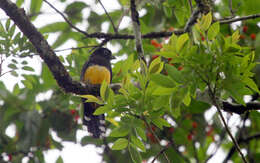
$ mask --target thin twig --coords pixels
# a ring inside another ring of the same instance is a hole
[[[193,12],[192,1],[193,0],[188,0],[191,12]]]
[[[2,75],[2,65],[4,60],[3,59],[3,54],[0,54],[0,74],[2,77],[1,73]]]
[[[212,155],[211,153],[205,161],[205,163],[206,163],[216,154],[222,143],[225,139],[226,134],[226,130],[222,130],[222,132],[220,134],[220,139],[215,147],[214,152],[213,150]]]
[[[203,13],[207,11],[203,11],[207,8],[205,4],[200,0],[194,0],[196,1],[196,5],[197,7],[193,11],[190,17],[186,23],[184,28],[184,32],[189,32],[192,26],[196,23],[198,18],[199,18],[200,13]],[[191,8],[192,8],[192,4],[189,0],[190,4],[189,2]]]
[[[216,106],[217,110],[224,125],[227,132],[235,146],[241,157],[244,163],[247,163],[247,161],[243,153],[242,153],[240,148],[239,145],[236,140],[233,136],[227,124],[223,115],[221,111],[221,107],[217,101],[215,95],[211,89],[211,88],[208,83],[209,90],[209,94],[210,93],[213,104]]]
[[[1,74],[0,73],[0,77],[4,76],[4,75],[13,71],[15,70],[10,70],[8,71]]]
[[[180,157],[182,157],[185,162],[190,163],[189,158],[185,156],[179,151],[177,146],[171,138],[169,140],[172,146],[176,153],[178,153]]]
[[[151,126],[149,124],[144,116],[141,117],[141,118],[145,123],[145,124],[148,128],[148,129],[154,136],[157,142],[160,143],[160,140],[153,130]],[[163,154],[168,163],[170,163],[169,159],[166,154],[165,151],[162,151]]]
[[[248,138],[242,138],[238,140],[239,145],[240,144],[244,143],[248,143],[252,140],[256,139],[260,139],[260,133],[257,133],[251,136],[246,137]],[[235,148],[235,144],[230,150],[228,154],[223,162],[223,163],[227,163],[227,162],[232,156],[235,152],[236,146]]]
[[[64,20],[68,23],[70,27],[74,29],[80,33],[81,33],[88,37],[89,34],[86,32],[78,28],[71,23],[70,20],[68,20],[66,16],[61,12],[57,9],[50,3],[46,0],[42,0],[46,3],[53,9],[62,16]]]
[[[260,17],[260,14],[252,14],[254,15],[250,15],[237,18],[231,18],[227,19],[215,20],[218,21],[221,23],[219,24],[229,24],[234,22],[246,20],[251,19],[255,19]]]
[[[235,14],[232,7],[232,0],[229,0],[229,9],[232,16],[233,18]]]
[[[57,13],[61,15],[66,22],[74,29],[79,32],[83,34],[88,38],[93,38],[104,39],[109,38],[110,40],[115,39],[125,39],[123,40],[131,39],[135,39],[135,37],[134,35],[122,34],[115,33],[115,34],[110,33],[106,33],[98,32],[89,34],[86,32],[81,30],[72,24],[66,17],[63,13],[58,10],[46,0],[44,0],[48,5],[54,9]],[[195,23],[196,23],[197,15],[198,17],[199,11],[197,10],[193,10],[193,13],[190,19],[188,20],[184,29],[176,30],[173,32],[167,32],[163,31],[159,32],[153,32],[142,35],[141,36],[142,39],[161,38],[164,37],[170,37],[173,33],[177,35],[180,35],[188,31],[189,28]],[[246,20],[250,19],[254,19],[260,17],[260,14],[253,14],[255,15],[250,15],[238,18],[233,18],[233,17],[225,19],[220,19],[214,21],[220,21],[220,24],[227,24],[232,23],[238,21]],[[126,12],[126,13],[130,11],[128,10],[124,11]],[[119,26],[121,21],[119,21],[118,26]]]
[[[107,38],[105,39],[97,46],[96,46],[89,50],[90,53],[94,51],[96,49],[103,46],[108,42],[111,40],[108,38]]]
[[[166,146],[162,149],[161,150],[158,154],[157,152],[157,154],[153,159],[151,163],[154,163],[158,157],[166,151],[171,145],[171,143],[168,143],[170,144],[166,144],[168,145]]]
[[[89,46],[74,47],[70,48],[60,49],[54,50],[54,52],[61,52],[69,50],[77,50],[87,48],[91,48],[99,46],[100,45],[91,45]]]
[[[104,6],[101,1],[102,0],[98,0],[98,1],[104,10],[111,23],[115,33],[118,33],[118,31],[114,24],[113,20],[112,19]]]
[[[124,9],[126,10],[123,9],[122,13],[123,11],[123,13],[118,20],[118,24],[117,24],[116,28],[119,29],[119,27],[122,21],[124,16],[129,13],[130,9]]]

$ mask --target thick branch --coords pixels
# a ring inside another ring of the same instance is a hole
[[[131,11],[131,15],[133,26],[134,34],[135,36],[136,48],[138,55],[139,58],[145,62],[144,53],[142,43],[142,37],[140,29],[140,26],[139,15],[136,9],[136,7],[135,0],[131,0],[131,8],[130,6]]]
[[[222,102],[223,106],[223,110],[225,111],[234,113],[239,114],[243,114],[248,111],[255,110],[260,110],[260,103],[252,102],[246,103],[246,106],[237,104],[232,104],[228,102]]]
[[[36,49],[40,56],[44,61],[45,62],[52,73],[57,82],[60,87],[64,89],[64,91],[79,94],[85,94],[88,92],[87,89],[78,82],[72,80],[68,73],[59,59],[49,45],[40,32],[38,32],[34,25],[33,25],[25,14],[25,12],[23,9],[19,8],[13,3],[9,0],[0,0],[0,8],[2,8],[5,12],[14,22],[20,29],[23,33],[23,34],[27,36],[30,41]]]

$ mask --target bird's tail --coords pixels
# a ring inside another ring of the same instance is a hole
[[[83,125],[86,125],[88,129],[88,133],[89,131],[93,136],[95,138],[99,138],[105,134],[105,119],[104,114],[100,115],[92,115],[99,106],[98,104],[94,103],[89,103],[83,102],[87,99],[82,99],[83,103],[84,112],[83,121]]]

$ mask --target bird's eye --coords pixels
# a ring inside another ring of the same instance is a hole
[[[104,54],[107,56],[111,55],[110,54],[110,52],[106,49],[105,48]]]

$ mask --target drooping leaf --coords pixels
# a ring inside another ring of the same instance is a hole
[[[127,147],[128,145],[128,140],[124,138],[120,138],[116,140],[113,145],[111,149],[114,150],[121,150]]]
[[[128,149],[130,153],[132,160],[134,163],[141,163],[142,162],[142,158],[138,150],[134,147],[133,146],[131,143],[128,147]]]

